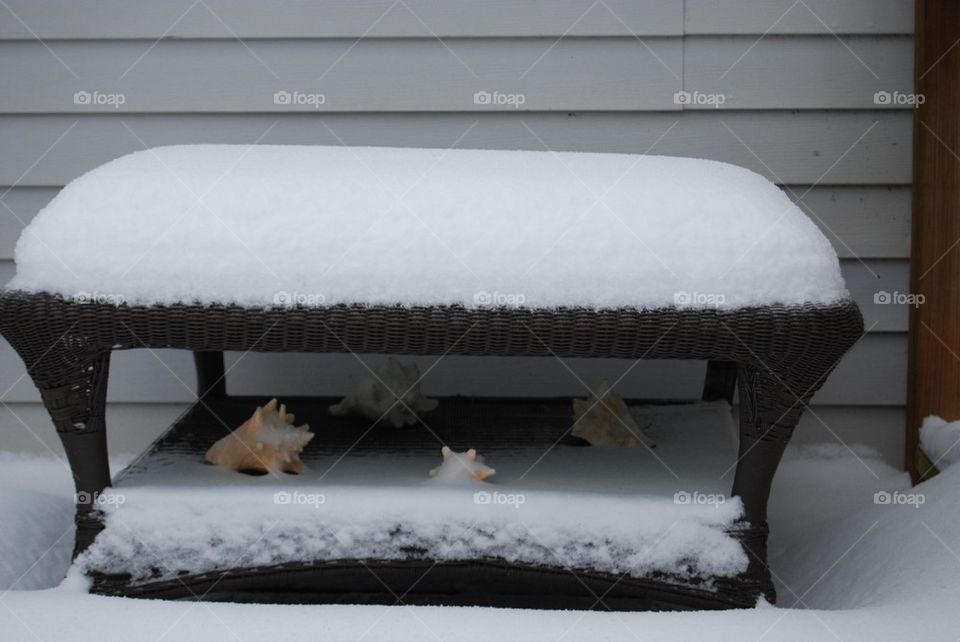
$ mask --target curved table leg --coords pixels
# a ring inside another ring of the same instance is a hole
[[[738,369],[740,409],[739,433],[740,437],[738,458],[732,494],[741,498],[744,506],[744,519],[751,527],[751,536],[743,541],[751,558],[748,575],[764,579],[766,597],[772,602],[775,596],[766,559],[767,521],[767,504],[774,475],[800,417],[814,391],[808,386],[788,384],[782,377],[765,368],[741,363]]]
[[[110,352],[91,348],[82,337],[73,336],[68,332],[58,338],[52,334],[48,342],[35,336],[21,340],[15,338],[10,342],[23,359],[28,368],[28,372],[41,394],[43,403],[53,422],[67,456],[74,480],[77,530],[75,540],[74,557],[87,548],[102,528],[96,505],[97,495],[111,483],[107,446],[105,412]]]

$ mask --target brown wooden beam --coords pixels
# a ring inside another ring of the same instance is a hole
[[[924,416],[936,414],[950,420],[960,419],[960,43],[960,0],[917,0],[915,30],[915,92],[924,99],[914,114],[911,293],[923,296],[923,304],[911,308],[908,371],[908,393],[906,466],[915,482],[924,475],[919,458],[919,426]]]

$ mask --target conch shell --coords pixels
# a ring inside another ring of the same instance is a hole
[[[276,475],[279,471],[298,474],[307,469],[298,455],[314,436],[308,425],[294,426],[295,415],[287,413],[285,405],[278,406],[277,398],[262,407],[258,407],[250,418],[230,434],[217,441],[206,453],[206,460],[213,464],[227,467],[237,471],[259,471]]]
[[[394,357],[390,357],[387,363],[362,380],[355,389],[339,403],[329,407],[329,412],[334,416],[361,415],[372,421],[381,421],[396,428],[417,423],[417,414],[434,410],[439,405],[437,400],[429,399],[422,395],[419,382],[420,376],[419,368],[413,363],[405,365]]]
[[[655,444],[639,427],[622,398],[611,391],[609,382],[603,381],[595,393],[593,399],[573,399],[574,426],[571,434],[587,441],[594,446],[630,447],[642,445],[648,448],[654,448]]]
[[[470,449],[462,453],[456,453],[446,446],[442,448],[443,463],[430,471],[430,477],[449,480],[472,478],[476,480],[483,481],[495,475],[496,471],[484,464],[484,458],[476,453],[476,449]]]

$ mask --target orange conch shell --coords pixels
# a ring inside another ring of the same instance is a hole
[[[300,473],[307,469],[298,455],[314,436],[308,425],[294,426],[295,415],[286,412],[286,406],[279,405],[275,398],[263,407],[258,407],[250,418],[230,434],[217,441],[206,453],[206,460],[210,463],[230,468],[236,471],[257,471],[274,474],[279,472]]]

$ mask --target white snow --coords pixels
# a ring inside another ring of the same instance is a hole
[[[426,557],[444,560],[492,558],[641,576],[660,571],[690,582],[735,575],[745,570],[748,560],[739,542],[725,531],[741,516],[740,500],[724,497],[729,484],[720,478],[736,457],[731,410],[725,402],[635,408],[635,413],[657,438],[657,451],[559,446],[551,449],[485,450],[486,462],[498,471],[487,483],[439,484],[427,474],[441,461],[440,453],[349,456],[302,454],[311,469],[300,475],[250,477],[181,457],[163,457],[153,465],[133,471],[120,485],[102,498],[107,525],[79,564],[85,570],[130,574],[144,580],[158,572],[165,577],[180,571],[202,572],[240,565],[267,565],[306,560],[359,558],[394,559],[410,557],[410,550],[423,550]],[[673,493],[683,489],[689,501],[677,500]],[[321,427],[315,442],[324,439]]]
[[[11,589],[24,590],[54,586],[62,580],[64,568],[69,564],[74,538],[72,477],[66,460],[0,451],[0,487],[5,488],[0,494],[0,570],[0,591]],[[111,464],[116,469],[126,464],[130,457],[113,458]]]
[[[74,578],[53,589],[30,591],[17,590],[0,595],[0,630],[5,641],[14,642],[69,638],[81,642],[110,642],[145,638],[215,641],[320,638],[327,640],[411,641],[429,639],[455,642],[522,639],[540,642],[613,640],[742,642],[746,640],[876,642],[910,640],[955,641],[960,627],[960,562],[956,557],[956,533],[960,531],[960,467],[953,467],[915,489],[927,498],[921,508],[873,504],[876,490],[910,492],[907,477],[858,449],[855,454],[839,447],[827,456],[822,452],[793,453],[783,464],[770,502],[772,532],[770,562],[778,578],[779,606],[740,611],[680,613],[632,613],[496,610],[479,608],[240,605],[128,600],[87,595],[84,584]],[[28,490],[29,482],[0,466],[0,479],[11,496]],[[63,557],[47,556],[40,563],[51,577],[64,573]],[[21,557],[25,541],[2,541],[2,558]],[[58,475],[59,461],[33,462],[37,474]],[[60,497],[69,500],[69,486],[63,485]],[[23,512],[11,517],[28,518]]]
[[[920,446],[929,459],[939,470],[960,461],[960,434],[960,421],[948,422],[937,416],[930,415],[923,420],[920,431]]]
[[[632,613],[499,610],[479,608],[237,605],[117,599],[88,595],[82,583],[73,579],[49,590],[16,590],[0,594],[0,636],[6,642],[68,639],[80,642],[107,642],[140,639],[223,641],[281,639],[357,640],[402,642],[427,639],[455,642],[525,639],[534,642],[624,640],[679,642],[711,639],[719,642],[841,640],[845,642],[891,642],[921,638],[935,642],[955,641],[960,630],[960,559],[956,533],[960,532],[960,467],[952,466],[933,479],[911,490],[907,475],[889,467],[865,449],[838,447],[789,452],[777,476],[770,504],[770,563],[778,583],[779,605],[740,611],[679,613]],[[67,503],[72,492],[59,460],[34,458],[17,465],[3,457],[0,474],[5,499],[29,497],[41,478]],[[60,541],[56,548],[62,553],[43,557],[35,566],[51,579],[65,573],[70,541]],[[5,561],[25,559],[32,544],[23,530],[17,539],[0,538],[0,559]],[[26,499],[0,523],[4,527],[11,521],[47,522],[41,507]],[[924,494],[925,502],[921,506],[873,503],[877,491]]]
[[[81,568],[111,573],[130,572],[136,580],[149,579],[154,567],[166,578],[180,571],[203,572],[238,565],[258,566],[305,560],[370,559],[403,559],[420,550],[427,559],[450,560],[493,558],[509,561],[555,565],[558,559],[567,567],[641,576],[658,571],[686,578],[732,576],[746,570],[747,558],[738,542],[722,530],[740,516],[740,501],[731,500],[720,506],[679,506],[667,499],[573,496],[569,493],[530,492],[519,493],[494,487],[451,489],[427,483],[420,488],[379,489],[286,483],[282,486],[257,490],[229,487],[190,492],[153,489],[121,489],[104,498],[106,528],[80,562]]]
[[[70,471],[65,460],[54,460],[48,457],[31,456],[2,452],[0,456],[0,473],[4,490],[0,495],[0,540],[4,552],[0,557],[0,590],[14,588],[23,590],[54,586],[62,579],[64,567],[69,564],[74,532],[72,513],[74,509],[73,497],[64,491],[72,487]],[[10,483],[16,483],[15,489],[9,488]]]
[[[16,248],[17,271],[10,288],[57,293],[74,299],[119,303],[233,303],[250,306],[376,304],[614,308],[679,306],[732,308],[770,304],[832,303],[847,296],[836,255],[817,227],[770,181],[748,170],[716,161],[638,155],[356,147],[195,145],[153,148],[116,159],[72,181],[25,229]]]

